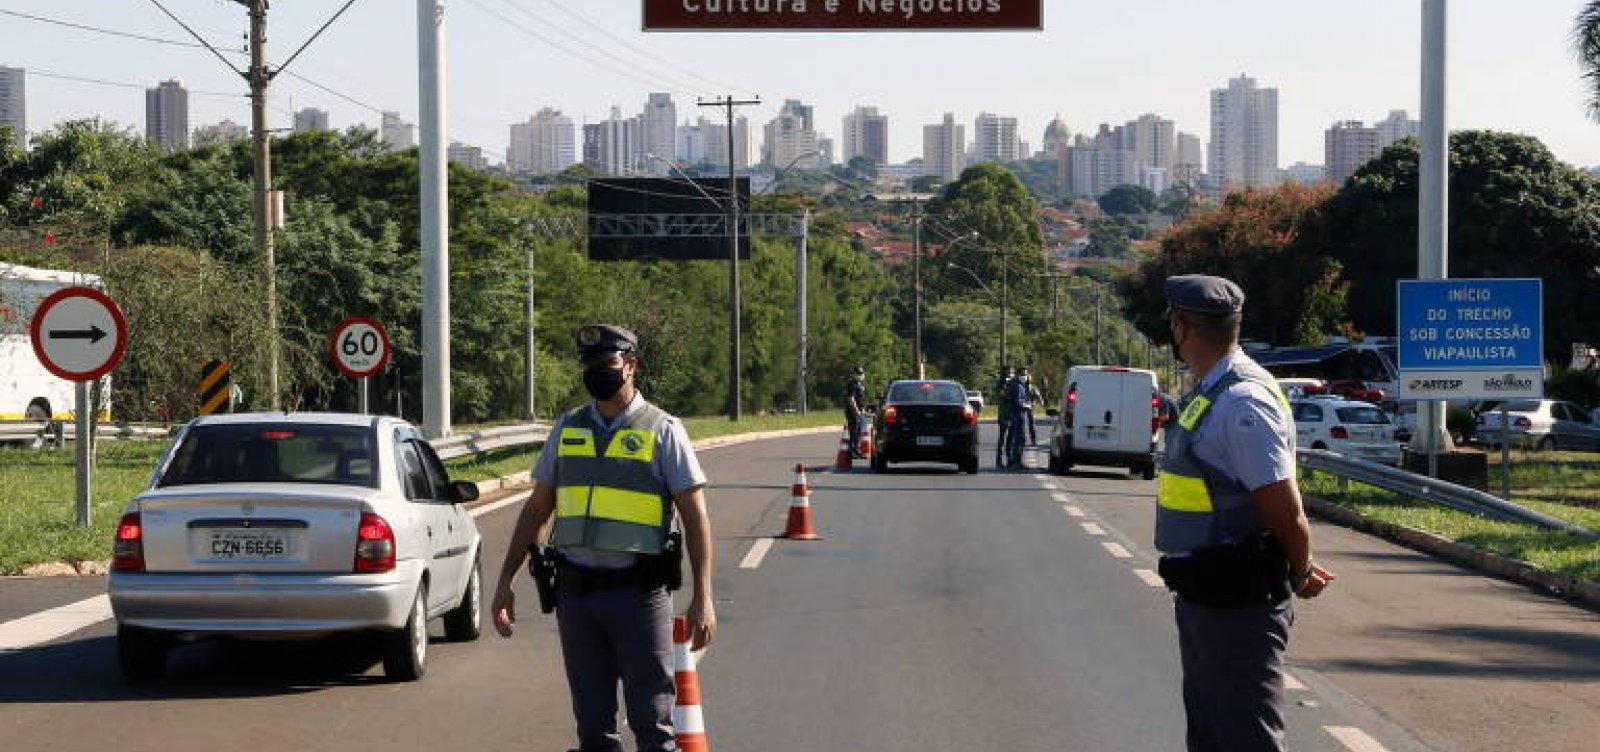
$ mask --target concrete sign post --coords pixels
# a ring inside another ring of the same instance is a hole
[[[334,329],[329,341],[330,354],[336,364],[346,375],[359,380],[359,413],[369,413],[368,392],[369,377],[382,371],[391,356],[390,342],[385,328],[378,321],[362,316],[351,316],[340,322]]]
[[[89,526],[91,518],[93,404],[90,399],[90,383],[108,374],[122,358],[127,344],[126,320],[116,303],[99,290],[85,287],[71,287],[58,290],[39,304],[30,322],[29,333],[35,354],[46,368],[60,378],[76,382],[75,427],[75,486],[76,522],[81,527]]]

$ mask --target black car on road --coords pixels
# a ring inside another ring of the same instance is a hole
[[[966,390],[959,382],[945,380],[900,380],[889,384],[883,403],[874,416],[875,445],[871,465],[875,472],[884,472],[891,462],[944,462],[957,464],[962,472],[976,473],[978,467],[977,412],[968,401]]]

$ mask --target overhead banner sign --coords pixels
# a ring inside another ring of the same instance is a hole
[[[1400,378],[1399,399],[1430,400],[1542,398],[1544,381],[1542,358],[1542,281],[1538,279],[1442,279],[1398,281],[1398,367]]]
[[[653,31],[1042,31],[1043,0],[643,0],[643,30]]]
[[[696,178],[692,180],[673,178],[599,178],[588,181],[587,238],[591,261],[640,261],[729,260],[729,182],[723,178]],[[734,180],[740,218],[738,231],[740,259],[750,258],[748,211],[750,192],[748,176]]]

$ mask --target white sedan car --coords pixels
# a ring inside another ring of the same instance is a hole
[[[1334,398],[1314,398],[1290,402],[1296,427],[1296,443],[1299,448],[1325,449],[1356,458],[1395,466],[1402,461],[1401,442],[1395,438],[1395,427],[1382,409],[1371,403]]]
[[[117,529],[108,590],[117,625],[120,666],[131,680],[163,675],[168,651],[178,640],[212,635],[257,639],[309,638],[344,632],[369,633],[380,647],[385,673],[396,681],[420,678],[426,670],[429,619],[442,616],[445,635],[452,640],[475,640],[480,634],[480,535],[463,503],[478,498],[475,484],[450,481],[432,448],[410,424],[395,418],[352,414],[262,413],[198,418],[185,426],[159,461],[146,488],[128,503]]]

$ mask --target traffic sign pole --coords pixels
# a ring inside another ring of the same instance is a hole
[[[75,490],[76,522],[79,527],[86,527],[91,523],[92,451],[93,428],[91,417],[92,410],[89,381],[78,381],[75,385],[76,419],[75,436],[75,462],[77,470],[75,474]]]
[[[369,377],[363,377],[359,379],[359,392],[358,409],[361,414],[369,414]]]

